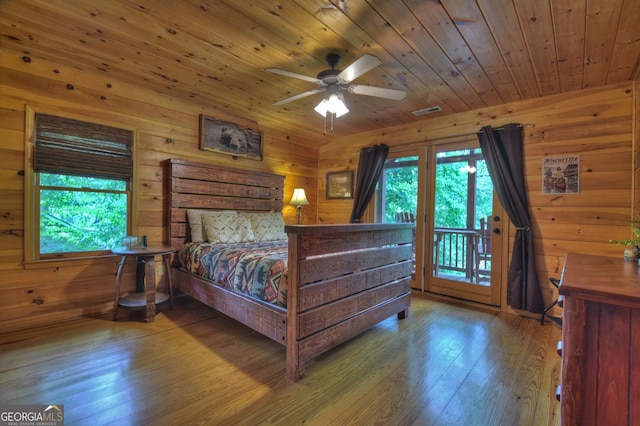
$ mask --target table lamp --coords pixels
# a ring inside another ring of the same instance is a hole
[[[296,220],[297,224],[301,224],[304,218],[302,211],[302,205],[308,205],[309,203],[306,197],[305,190],[302,188],[295,188],[291,199],[289,205],[296,205]]]

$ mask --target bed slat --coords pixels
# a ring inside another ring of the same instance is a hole
[[[389,227],[389,224],[358,224],[354,231],[353,225],[309,225],[298,228],[290,228],[291,232],[301,232],[298,256],[304,258],[317,255],[376,247],[399,244],[412,244],[412,233],[404,229]]]
[[[260,199],[233,197],[223,197],[214,195],[194,194],[176,194],[173,198],[173,207],[203,209],[219,209],[242,210],[271,211],[275,211],[279,208],[282,209],[282,200]]]
[[[209,196],[239,197],[244,198],[259,199],[282,200],[282,188],[278,186],[280,182],[273,182],[273,184],[265,187],[261,186],[253,186],[216,182],[206,182],[189,179],[179,178],[174,176],[171,181],[172,189],[173,192],[189,194],[205,194]]]
[[[410,277],[401,280],[390,282],[336,301],[318,307],[309,311],[304,312],[299,315],[298,332],[300,340],[313,334],[347,320],[373,307],[407,293],[410,287]]]
[[[338,253],[331,255],[320,257],[308,258],[304,260],[300,260],[300,276],[298,285],[303,286],[307,284],[321,280],[343,275],[356,271],[365,270],[397,262],[411,258],[412,254],[412,249],[411,245],[405,245],[401,246],[394,246],[376,247],[372,249],[343,253]]]
[[[309,284],[299,288],[299,309],[302,313],[314,307],[322,305],[374,287],[382,283],[390,282],[407,276],[407,268],[411,269],[411,261],[407,260],[390,265],[385,265],[364,271],[360,271],[349,275],[315,283]]]
[[[272,173],[244,170],[232,169],[210,164],[190,162],[181,160],[171,159],[172,177],[189,179],[201,182],[213,182],[232,183],[238,185],[243,185],[257,187],[269,187],[282,189],[283,177]]]

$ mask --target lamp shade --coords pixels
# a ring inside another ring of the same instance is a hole
[[[309,205],[309,202],[306,197],[305,190],[302,188],[295,188],[291,199],[289,204],[294,205],[300,206],[301,205]]]
[[[342,93],[338,92],[336,88],[335,90],[330,90],[326,97],[314,108],[319,114],[326,117],[327,113],[331,113],[335,114],[336,118],[340,117],[345,114],[349,112],[349,110],[346,105]]]

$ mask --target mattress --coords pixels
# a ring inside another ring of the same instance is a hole
[[[210,281],[214,284],[242,293],[264,302],[286,307],[286,280],[288,247],[286,239],[277,241],[247,242],[228,244],[214,244],[205,242],[189,243],[178,251],[177,256],[182,269]]]

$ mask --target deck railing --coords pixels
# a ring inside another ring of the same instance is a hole
[[[485,274],[489,268],[486,261],[480,262],[480,258],[478,252],[480,245],[480,236],[479,230],[458,228],[435,228],[434,233],[434,277],[445,275],[458,277],[463,280],[471,282],[479,282],[481,278],[481,274]]]

